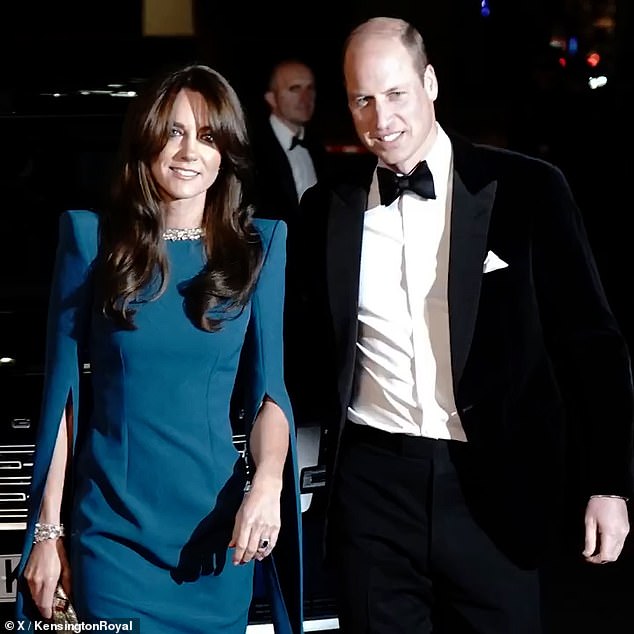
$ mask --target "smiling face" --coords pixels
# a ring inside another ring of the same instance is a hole
[[[183,88],[177,95],[172,106],[168,139],[166,144],[151,165],[151,172],[165,204],[167,216],[173,213],[178,215],[178,225],[174,225],[168,219],[167,226],[184,227],[201,225],[206,193],[217,178],[221,161],[221,155],[215,144],[208,125],[207,106],[201,95]]]
[[[351,41],[344,58],[344,73],[349,106],[357,134],[365,147],[398,173],[408,173],[427,154],[437,135],[434,102],[438,93],[437,81],[433,67],[427,63],[422,79],[416,69],[412,56],[396,35],[380,34],[367,34],[358,36]]]

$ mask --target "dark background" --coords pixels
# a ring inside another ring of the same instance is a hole
[[[4,3],[0,31],[0,109],[12,111],[25,93],[103,86],[106,82],[140,80],[170,62],[201,61],[215,66],[231,80],[252,115],[264,113],[263,91],[271,63],[283,55],[298,55],[315,68],[318,85],[318,105],[315,124],[331,145],[357,142],[346,107],[341,74],[341,47],[346,34],[356,23],[375,14],[406,17],[422,31],[439,80],[438,116],[442,124],[476,140],[490,141],[550,159],[564,169],[581,204],[610,297],[630,341],[629,279],[629,196],[625,188],[633,166],[629,146],[631,135],[633,34],[632,0],[488,0],[490,16],[481,16],[481,0],[328,0],[290,5],[280,2],[257,3],[192,0],[195,30],[191,37],[143,37],[142,0],[63,1],[51,3]],[[548,45],[553,35],[578,37],[580,51],[574,56]],[[589,74],[606,74],[608,84],[593,91],[586,86]],[[584,58],[592,49],[601,52],[601,63],[595,70],[588,67]],[[608,17],[614,28],[598,28],[598,20]],[[102,108],[123,108],[111,98]],[[556,60],[561,56],[568,61],[565,70]]]
[[[314,67],[319,90],[314,124],[332,147],[357,142],[346,106],[341,73],[341,48],[347,32],[361,20],[374,15],[402,16],[422,31],[439,80],[438,117],[442,124],[475,140],[488,141],[549,159],[565,171],[580,205],[609,298],[630,344],[634,339],[634,318],[631,307],[632,265],[629,222],[632,206],[628,185],[634,171],[630,146],[632,135],[634,37],[632,0],[488,0],[489,17],[481,15],[482,0],[331,0],[287,5],[281,2],[254,3],[207,0],[192,0],[194,32],[190,37],[143,37],[143,0],[69,0],[51,3],[4,3],[0,31],[0,114],[39,108],[43,112],[123,111],[126,100],[104,97],[97,106],[75,96],[33,99],[39,93],[102,87],[109,82],[138,82],[169,63],[199,61],[215,66],[233,83],[252,118],[266,112],[262,96],[271,64],[281,56],[297,55]],[[576,54],[549,46],[552,36],[577,37],[580,47]],[[602,74],[608,79],[606,86],[590,91],[587,77]],[[584,59],[592,51],[600,52],[601,63],[591,69]]]
[[[346,107],[341,74],[341,49],[345,36],[355,24],[375,14],[407,18],[422,31],[439,80],[438,118],[443,126],[452,128],[477,141],[491,142],[539,156],[558,164],[567,175],[580,206],[607,293],[630,346],[634,330],[630,217],[633,207],[629,186],[634,174],[631,153],[634,43],[632,0],[489,0],[490,16],[481,16],[481,0],[348,0],[307,3],[264,3],[193,1],[195,32],[189,37],[143,37],[142,0],[70,1],[49,3],[4,3],[0,27],[0,115],[4,145],[0,167],[0,197],[4,213],[31,235],[33,252],[46,248],[50,233],[37,227],[54,227],[40,201],[50,201],[52,191],[58,208],[84,205],[83,192],[72,185],[78,169],[89,184],[105,170],[105,159],[117,141],[119,116],[126,108],[126,98],[76,96],[79,89],[96,89],[117,81],[131,87],[169,63],[197,61],[208,63],[224,73],[239,93],[251,117],[264,112],[263,94],[268,70],[277,57],[298,55],[315,69],[318,88],[316,125],[331,147],[357,143]],[[593,568],[580,562],[578,537],[572,533],[557,549],[553,567],[546,573],[549,612],[556,632],[634,632],[634,556],[631,537],[620,563]],[[49,162],[29,191],[11,191],[12,172],[35,147]],[[59,119],[68,115],[115,116],[105,125],[59,126]],[[579,37],[579,52],[575,55],[549,45],[554,35]],[[594,91],[588,88],[588,76],[606,75],[607,85]],[[2,256],[2,292],[10,279],[10,258]],[[590,51],[600,52],[602,62],[592,70],[584,60]],[[614,28],[596,26],[608,17]]]

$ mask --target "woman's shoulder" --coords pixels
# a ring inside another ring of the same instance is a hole
[[[95,232],[98,230],[99,222],[99,217],[98,213],[92,210],[84,209],[72,209],[62,212],[60,219],[63,222],[69,223],[76,231],[83,232]]]
[[[257,218],[252,221],[253,225],[260,235],[262,240],[265,251],[273,243],[285,242],[287,231],[287,224],[282,220],[275,220],[269,219]]]
[[[79,251],[85,255],[87,260],[92,260],[96,256],[98,244],[99,224],[99,216],[95,211],[89,210],[68,210],[61,213],[59,221],[60,241],[64,243],[69,243],[74,244]]]

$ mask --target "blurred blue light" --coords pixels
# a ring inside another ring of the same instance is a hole
[[[573,55],[577,53],[578,49],[578,41],[576,37],[573,36],[569,38],[568,43],[568,50],[569,54]]]
[[[488,0],[481,0],[480,5],[481,3],[481,7],[480,12],[482,17],[489,17],[490,15],[490,8],[488,4]]]

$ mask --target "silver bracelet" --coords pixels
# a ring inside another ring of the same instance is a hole
[[[57,524],[41,523],[37,522],[35,527],[33,543],[37,543],[49,540],[56,539],[65,535],[63,524]]]

